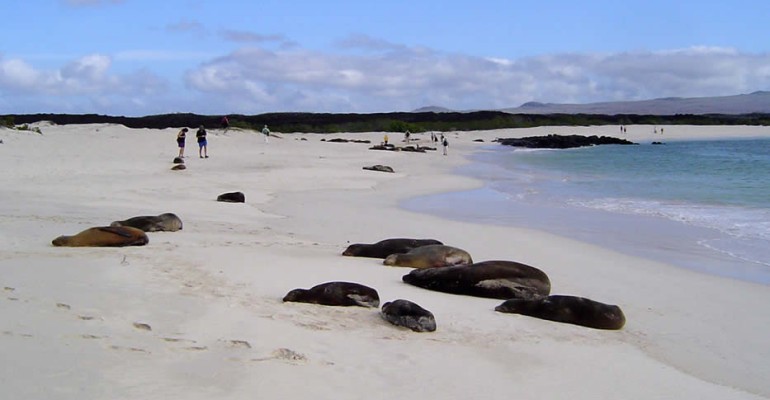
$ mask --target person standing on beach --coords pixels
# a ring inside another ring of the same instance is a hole
[[[221,121],[221,125],[222,129],[226,132],[229,127],[229,121],[227,116],[223,116],[222,120]]]
[[[385,134],[384,135],[384,145],[387,146],[388,144],[389,138],[387,133]]]
[[[262,130],[262,134],[264,135],[265,143],[269,143],[268,139],[270,135],[270,130],[269,130],[267,125],[265,124]]]
[[[199,158],[210,158],[207,154],[207,133],[205,129],[204,125],[201,125],[196,133],[197,140],[199,147]]]
[[[442,141],[443,151],[443,155],[447,156],[448,140],[445,138],[443,138]]]
[[[179,150],[178,158],[184,158],[184,151],[186,138],[186,134],[189,130],[186,128],[182,128],[178,133],[177,138],[177,142]]]

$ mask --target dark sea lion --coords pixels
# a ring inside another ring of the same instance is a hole
[[[470,254],[466,251],[455,247],[443,245],[427,245],[415,248],[406,253],[400,254],[392,254],[385,258],[383,264],[391,266],[408,267],[421,269],[460,265],[473,264]]]
[[[618,330],[625,325],[625,317],[619,306],[606,304],[585,298],[572,296],[554,295],[533,299],[509,299],[494,309],[499,312],[519,314],[552,321],[568,323],[597,329]]]
[[[52,241],[53,246],[82,247],[111,247],[134,246],[139,246],[147,244],[149,240],[145,232],[139,229],[131,227],[92,227],[72,236],[60,236]]]
[[[176,164],[183,164],[184,162],[183,158],[179,157],[175,157],[173,160],[173,163]]]
[[[382,317],[387,321],[395,325],[405,327],[417,332],[431,332],[436,330],[436,324],[434,316],[431,312],[412,302],[407,300],[400,299],[392,302],[388,302],[384,304],[381,310]]]
[[[441,245],[442,242],[432,239],[391,238],[383,240],[373,244],[351,244],[341,255],[347,256],[377,258],[385,258],[392,254],[399,253],[405,253],[417,247],[428,245]]]
[[[171,170],[177,171],[178,170],[186,170],[186,166],[183,164],[177,164],[172,167],[171,166]]]
[[[183,225],[181,219],[176,215],[172,213],[166,213],[156,216],[141,216],[133,217],[123,221],[113,221],[110,226],[127,226],[136,228],[148,232],[163,231],[174,232],[182,229]]]
[[[245,195],[241,192],[229,192],[231,193],[226,193],[222,194],[217,197],[217,201],[224,202],[244,203],[245,201]]]
[[[290,291],[283,299],[284,302],[299,302],[332,306],[351,306],[378,307],[380,302],[378,292],[374,289],[360,284],[348,282],[329,282],[317,285],[309,289],[295,289]]]
[[[402,277],[403,281],[409,284],[431,290],[449,293],[480,297],[504,299],[519,298],[531,298],[546,296],[550,293],[550,280],[544,272],[534,267],[516,262],[495,260],[481,262],[473,264],[426,269],[417,269]]]

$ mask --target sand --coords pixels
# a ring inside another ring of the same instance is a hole
[[[516,137],[550,133],[607,134],[647,142],[661,139],[652,126],[629,126],[627,135],[618,135],[618,127],[564,127],[449,133],[449,154],[370,151],[367,144],[323,142],[322,138],[368,139],[379,144],[383,133],[281,134],[267,145],[257,132],[210,130],[208,159],[199,159],[193,137],[188,139],[186,171],[171,171],[177,129],[150,130],[111,125],[40,125],[43,135],[0,128],[0,326],[2,397],[12,399],[327,399],[504,399],[770,399],[770,311],[770,287],[716,277],[614,252],[601,246],[531,230],[457,222],[400,210],[397,202],[413,196],[479,187],[483,183],[451,172],[496,137]],[[492,311],[501,301],[432,292],[401,283],[408,269],[382,266],[381,260],[340,256],[349,243],[370,243],[390,237],[434,238],[469,251],[476,261],[502,259],[528,263],[549,273],[553,294],[571,294],[621,306],[629,320],[622,331],[603,331]],[[387,324],[376,309],[331,307],[280,301],[289,290],[335,280],[353,281],[377,288],[383,301],[409,299],[434,312],[438,327],[435,333],[417,333]],[[148,246],[126,248],[53,248],[52,238],[139,215],[155,215],[167,212],[178,214],[185,224],[181,232],[151,232]],[[665,127],[664,139],[770,136],[770,127]],[[243,191],[245,204],[216,202],[219,193]],[[361,169],[377,163],[394,167],[393,174]],[[428,134],[411,136],[428,145]]]

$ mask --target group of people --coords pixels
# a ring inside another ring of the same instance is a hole
[[[440,140],[441,144],[443,148],[443,155],[447,155],[448,141],[445,136],[441,133]],[[411,133],[408,129],[404,135],[404,142],[409,143],[411,139]],[[433,132],[431,132],[431,141],[435,143],[435,142],[439,142],[438,136]],[[387,146],[389,142],[389,138],[387,132],[383,138],[383,145]],[[419,148],[419,143],[418,146]]]
[[[199,147],[199,158],[209,158],[207,151],[207,132],[204,125],[201,125],[196,133],[197,142]],[[179,150],[178,158],[184,158],[184,152],[187,133],[189,130],[185,127],[180,130],[177,135],[177,143]],[[270,131],[267,125],[264,125],[262,132],[264,136],[265,143],[268,143],[268,139],[270,135]],[[226,116],[222,120],[222,127],[226,132],[229,127],[229,122]]]
[[[196,133],[197,142],[199,146],[199,158],[209,158],[207,151],[207,133],[204,125],[201,125]],[[187,133],[189,131],[188,128],[182,128],[177,135],[177,144],[179,149],[179,153],[178,157],[184,158],[184,152]]]
[[[201,125],[196,133],[197,142],[199,147],[199,158],[209,158],[207,150],[207,132],[204,125]],[[177,143],[179,150],[178,158],[184,158],[184,152],[187,133],[189,130],[185,127],[180,130],[177,135]],[[267,125],[265,125],[261,131],[264,137],[265,143],[269,142],[270,131]],[[443,155],[447,155],[448,141],[441,133],[441,142],[443,149]],[[226,116],[222,120],[222,128],[226,131],[229,127],[229,122]],[[438,137],[431,131],[431,140],[434,142],[438,142]],[[410,133],[408,130],[405,135],[405,139],[408,143],[410,137]],[[384,137],[384,144],[388,145],[388,136],[387,133]]]

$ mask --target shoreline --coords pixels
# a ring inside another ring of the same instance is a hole
[[[656,215],[614,212],[568,203],[539,202],[527,201],[517,197],[525,195],[528,190],[540,191],[539,186],[530,187],[528,179],[535,179],[530,172],[513,171],[500,166],[504,159],[494,153],[508,150],[481,149],[470,155],[471,163],[457,168],[452,173],[480,180],[484,184],[480,188],[430,195],[419,196],[400,201],[401,207],[414,212],[421,212],[458,221],[533,229],[590,243],[601,243],[603,247],[628,255],[716,276],[769,285],[770,275],[765,270],[768,266],[760,261],[764,258],[751,259],[713,247],[710,243],[730,241],[733,237],[713,227],[702,226]],[[661,237],[660,232],[666,232],[668,237],[676,237],[675,244],[665,237]],[[529,176],[518,182],[512,175],[523,174]],[[520,187],[517,192],[506,191],[508,187]],[[580,198],[579,202],[591,202],[591,198]],[[653,202],[657,200],[646,198],[642,201]],[[552,177],[544,178],[540,176],[547,183]],[[633,233],[625,227],[633,227]]]
[[[523,398],[555,398],[590,399],[609,396],[636,399],[663,397],[760,399],[770,397],[768,350],[763,333],[770,320],[762,307],[770,298],[767,287],[708,276],[621,254],[605,248],[535,230],[464,223],[400,209],[399,202],[415,196],[477,188],[480,181],[452,173],[481,145],[472,140],[554,131],[547,129],[450,133],[449,156],[371,151],[364,144],[320,142],[320,138],[366,138],[378,144],[383,133],[322,135],[293,133],[264,145],[258,134],[210,131],[209,160],[189,159],[187,171],[170,171],[176,130],[139,130],[101,125],[43,128],[44,136],[21,136],[1,129],[0,195],[13,201],[0,203],[0,221],[8,230],[0,233],[9,249],[0,259],[4,291],[0,309],[12,318],[3,323],[0,347],[14,369],[3,372],[14,397],[67,399],[111,396],[156,399],[181,396],[189,399],[314,396],[353,399],[362,397],[418,399],[430,395],[444,398],[503,397],[515,390]],[[554,294],[574,294],[621,306],[629,320],[622,332],[606,332],[492,311],[501,301],[436,293],[406,285],[400,279],[408,270],[383,266],[378,260],[339,256],[349,242],[369,243],[389,237],[435,238],[469,251],[475,260],[510,259],[542,268],[552,280]],[[434,312],[439,329],[433,334],[417,334],[390,326],[373,310],[281,303],[287,290],[333,280],[348,280],[376,287],[383,302],[405,297]],[[152,233],[148,246],[133,248],[60,249],[49,246],[52,238],[129,216],[175,211],[185,221],[183,231]],[[246,204],[223,204],[213,200],[220,193],[238,190],[246,193]],[[360,167],[376,164],[393,166],[395,174],[364,171]],[[591,132],[591,128],[564,128],[565,132]],[[38,383],[41,370],[47,379],[46,386]],[[135,323],[150,325],[152,330],[137,329]],[[188,155],[196,150],[188,139]],[[570,389],[554,384],[554,376]]]

